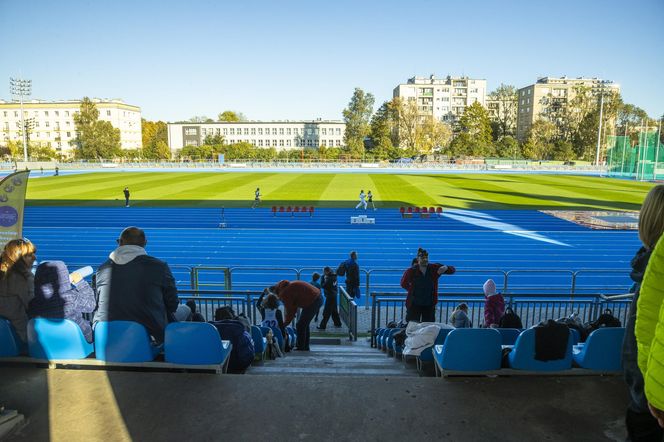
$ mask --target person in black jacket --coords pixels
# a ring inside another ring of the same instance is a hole
[[[191,313],[190,309],[184,305],[180,307],[175,280],[169,267],[165,262],[147,255],[145,248],[147,242],[144,231],[136,227],[128,227],[122,232],[118,241],[119,246],[110,254],[109,259],[98,268],[96,276],[97,310],[94,322],[120,320],[133,321],[142,324],[158,342],[163,342],[165,328],[168,322],[186,319]]]
[[[125,197],[126,207],[129,207],[129,203],[130,193],[128,187],[125,187],[123,191],[124,197]]]
[[[356,251],[351,251],[349,259],[340,264],[337,270],[337,275],[341,276],[345,276],[346,292],[353,298],[360,298],[360,283],[359,266],[357,262],[358,255]]]
[[[321,330],[325,330],[329,319],[331,316],[335,327],[341,327],[341,323],[337,306],[337,275],[330,269],[332,268],[326,266],[324,269],[324,273],[321,280],[321,286],[324,291],[325,299],[325,305],[322,320],[317,329]]]

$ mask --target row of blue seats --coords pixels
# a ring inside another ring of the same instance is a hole
[[[95,359],[106,362],[119,363],[137,363],[153,361],[159,353],[164,352],[164,360],[169,363],[183,365],[225,365],[232,350],[231,342],[222,340],[216,327],[208,323],[200,322],[177,322],[169,324],[165,331],[165,340],[163,345],[153,345],[145,327],[138,323],[130,321],[113,321],[96,323],[94,330],[94,343],[88,343],[77,324],[67,319],[59,320],[40,318],[34,318],[29,321],[27,330],[28,334],[27,351],[31,358],[50,361],[87,359],[94,351]],[[0,357],[8,357],[19,356],[23,351],[24,344],[18,338],[9,321],[0,318]]]
[[[551,372],[571,369],[573,365],[586,369],[604,372],[616,372],[621,370],[621,350],[625,329],[618,327],[613,328],[601,328],[591,333],[585,343],[579,343],[577,330],[570,329],[567,350],[563,359],[548,361],[535,360],[535,330],[532,328],[524,330],[514,329],[441,329],[434,344],[421,352],[417,359],[418,369],[422,368],[422,363],[434,361],[437,373],[445,371],[476,372],[501,370],[502,352],[503,348],[511,348],[507,360],[509,367],[516,370],[539,372]],[[404,350],[394,342],[393,336],[395,329],[379,330],[377,341],[379,348],[399,356]]]

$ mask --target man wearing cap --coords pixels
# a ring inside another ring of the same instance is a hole
[[[319,289],[304,281],[294,281],[282,280],[268,289],[270,292],[276,294],[279,299],[283,302],[285,308],[286,316],[284,323],[284,328],[292,322],[296,315],[298,308],[302,309],[296,325],[297,340],[295,350],[310,351],[310,324],[316,314],[322,305],[322,299]]]
[[[406,321],[426,322],[435,322],[435,307],[438,301],[438,279],[442,274],[446,274],[450,275],[455,273],[455,267],[437,263],[429,264],[428,253],[425,249],[419,248],[417,256],[417,263],[405,271],[401,280],[401,287],[408,291],[406,302],[407,312],[406,317]]]

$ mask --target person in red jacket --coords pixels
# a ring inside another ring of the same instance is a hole
[[[284,323],[284,327],[289,325],[295,318],[298,308],[302,309],[299,320],[296,325],[297,340],[295,350],[310,351],[310,324],[316,314],[322,305],[322,298],[319,289],[304,281],[293,281],[283,280],[268,289],[270,292],[276,294],[284,304],[286,315]]]
[[[438,279],[443,274],[455,274],[455,267],[437,263],[430,264],[427,251],[419,247],[417,255],[417,263],[405,271],[401,280],[401,287],[407,290],[406,306],[407,308],[406,321],[427,322],[435,322],[435,307],[438,301]]]

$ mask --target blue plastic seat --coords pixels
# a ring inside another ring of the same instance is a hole
[[[496,328],[501,335],[502,341],[502,345],[514,345],[518,337],[522,330],[515,328]]]
[[[545,361],[535,360],[535,331],[533,327],[522,332],[517,339],[508,357],[510,367],[517,370],[540,371],[546,372],[553,371],[561,371],[570,369],[572,362],[572,354],[573,338],[571,330],[569,333],[568,343],[564,359]]]
[[[289,345],[292,349],[295,345],[297,341],[297,335],[295,331],[292,327],[288,326],[289,327],[286,327],[287,334],[289,335]]]
[[[606,328],[600,328],[592,332],[584,344],[574,346],[573,351],[573,359],[576,364],[582,368],[601,371],[621,371],[621,355],[622,343],[625,332],[625,328],[619,327],[608,327]]]
[[[399,349],[402,351],[404,349],[400,346],[395,346],[394,341],[393,335],[397,333],[397,332],[401,330],[397,328],[388,329],[385,335],[384,340],[384,350],[387,351],[388,355],[396,355],[396,350]]]
[[[501,366],[502,350],[502,338],[500,333],[497,329],[487,328],[461,328],[452,330],[448,333],[443,345],[436,345],[432,353],[438,367],[442,370],[473,372],[478,372],[494,370],[499,370]]]
[[[147,331],[143,325],[132,321],[101,321],[96,324],[94,329],[95,351],[95,355],[96,359],[109,362],[126,363],[136,363],[153,361],[156,356],[161,350],[161,346],[157,346],[152,344]]]
[[[254,343],[254,352],[256,356],[260,356],[261,359],[264,359],[267,346],[267,339],[263,335],[261,330],[259,326],[251,325],[251,336]]]
[[[225,364],[232,348],[230,341],[222,341],[217,328],[211,324],[203,322],[173,322],[166,327],[165,334],[164,352],[166,362],[177,364],[198,365],[206,365]]]
[[[447,328],[441,328],[437,336],[433,345],[424,349],[417,358],[416,362],[418,371],[422,370],[423,363],[432,362],[434,358],[433,355],[433,350],[434,346],[439,345],[443,345],[445,341],[448,334],[455,329]]]
[[[4,318],[0,318],[0,357],[9,357],[18,356],[22,351],[24,345],[16,333],[10,321]]]
[[[575,345],[579,344],[580,340],[580,334],[578,330],[574,328],[570,328],[570,330],[572,334],[572,341],[573,345]]]
[[[66,319],[60,319],[34,318],[29,321],[27,330],[28,336],[28,351],[30,356],[34,358],[50,360],[83,359],[87,357],[93,352],[94,348],[93,344],[87,342],[79,326],[73,321]]]

